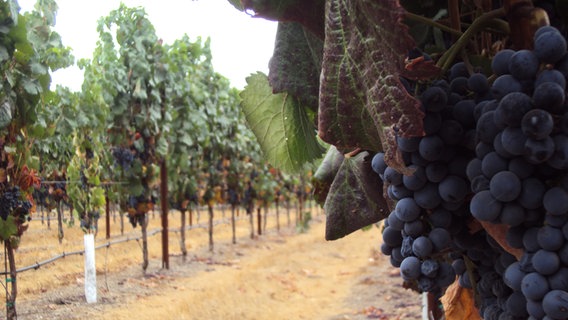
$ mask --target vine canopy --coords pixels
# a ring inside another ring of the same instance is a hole
[[[406,68],[405,59],[409,51],[415,47],[415,42],[402,20],[405,11],[397,0],[381,1],[316,0],[310,1],[285,0],[236,0],[228,0],[235,6],[255,16],[279,21],[274,56],[270,63],[269,83],[274,94],[289,94],[302,103],[297,107],[316,114],[314,122],[318,137],[336,148],[339,153],[354,155],[343,158],[333,179],[317,180],[326,175],[322,170],[333,166],[324,166],[315,177],[320,199],[325,199],[325,208],[329,217],[341,217],[337,219],[328,219],[327,239],[337,239],[385,217],[388,212],[383,196],[371,190],[377,190],[376,178],[369,168],[368,153],[357,154],[364,151],[371,153],[382,151],[386,152],[386,159],[391,166],[406,172],[403,162],[395,148],[395,136],[423,136],[422,122],[423,114],[419,107],[419,102],[405,90],[399,77],[427,78],[439,72],[436,68],[423,69],[419,66],[411,70]],[[259,114],[270,108],[274,110],[279,107],[275,104],[257,105],[255,112]],[[249,83],[242,95],[246,97],[256,88],[249,78]],[[262,118],[247,118],[254,128]],[[245,98],[242,105],[245,110],[252,108],[249,101]],[[344,203],[357,204],[347,208]],[[354,178],[362,183],[351,183]],[[366,180],[368,174],[374,182]]]

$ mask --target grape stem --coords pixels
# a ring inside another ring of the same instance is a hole
[[[470,27],[463,33],[460,37],[442,56],[438,61],[437,65],[441,68],[443,72],[447,71],[450,67],[458,53],[466,46],[468,42],[474,35],[482,30],[489,23],[493,20],[506,14],[504,8],[500,8],[485,13],[478,18],[474,20]]]
[[[405,12],[405,16],[407,19],[422,23],[447,32],[453,35],[460,36],[460,38],[463,34],[463,32],[456,30],[441,23],[435,21],[429,18],[415,14],[410,12]]]

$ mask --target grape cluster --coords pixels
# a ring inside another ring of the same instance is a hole
[[[134,159],[134,155],[130,149],[128,148],[123,148],[117,147],[112,150],[112,154],[114,159],[114,164],[127,171],[130,170],[132,163]]]
[[[509,265],[502,277],[512,292],[508,299],[515,301],[501,306],[501,311],[518,318],[551,319],[564,319],[568,317],[568,255],[562,258],[568,251],[568,187],[566,173],[568,166],[568,106],[566,102],[566,77],[568,73],[568,57],[566,40],[554,27],[542,27],[534,35],[534,50],[502,50],[493,59],[492,68],[497,77],[491,88],[493,99],[486,102],[478,113],[476,157],[467,165],[471,181],[482,181],[471,186],[474,193],[470,205],[471,214],[478,220],[508,225],[507,242],[514,248],[522,249],[523,255],[520,260]],[[499,310],[496,306],[490,310]]]
[[[410,175],[403,175],[386,164],[382,152],[374,156],[372,166],[384,182],[387,196],[397,204],[384,223],[382,252],[390,256],[391,264],[400,268],[402,278],[409,286],[418,290],[442,294],[445,287],[454,281],[457,274],[460,286],[474,289],[480,314],[485,319],[568,319],[568,167],[568,103],[566,97],[566,83],[568,76],[568,57],[566,40],[558,30],[552,27],[541,27],[534,35],[534,50],[501,50],[492,60],[493,82],[483,74],[467,70],[464,63],[456,63],[449,72],[448,79],[435,81],[423,89],[417,83],[403,82],[409,92],[418,93],[424,113],[424,137],[397,138],[397,144],[407,167],[414,172]],[[512,248],[522,249],[523,255],[519,260],[505,251],[483,229],[471,231],[476,219],[480,221],[508,225],[506,240]]]
[[[424,121],[425,136],[409,138],[397,137],[397,144],[405,161],[405,165],[413,171],[412,175],[403,175],[385,164],[383,154],[378,152],[373,159],[372,166],[385,183],[388,197],[396,202],[395,208],[386,219],[383,234],[382,252],[390,256],[391,262],[394,266],[400,267],[402,277],[410,287],[440,295],[448,285],[454,282],[457,273],[464,283],[469,283],[466,271],[452,266],[455,260],[463,262],[462,253],[470,251],[477,253],[476,260],[488,261],[491,257],[486,256],[494,250],[484,250],[488,245],[485,233],[480,233],[475,236],[475,241],[469,241],[460,235],[466,233],[466,221],[469,214],[468,199],[472,196],[466,170],[470,159],[474,157],[475,135],[474,109],[477,100],[484,99],[489,95],[490,86],[486,77],[481,72],[469,77],[465,64],[461,63],[455,65],[450,72],[449,81],[437,81],[423,91],[420,96],[421,105],[425,114]]]
[[[29,213],[32,206],[31,202],[26,200],[22,200],[22,195],[19,187],[15,186],[4,190],[0,197],[0,217],[4,220],[6,220],[10,214],[14,215],[18,217],[23,221],[25,221],[26,217]]]

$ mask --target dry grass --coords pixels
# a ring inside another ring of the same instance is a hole
[[[206,229],[194,229],[187,233],[188,258],[184,261],[180,255],[178,234],[170,232],[170,270],[161,269],[161,247],[159,235],[150,238],[149,247],[151,261],[145,276],[142,271],[140,245],[135,241],[111,246],[96,252],[97,280],[99,303],[88,305],[83,300],[83,256],[68,257],[34,271],[29,271],[19,274],[18,312],[21,320],[50,319],[197,319],[323,319],[331,320],[367,318],[358,311],[379,303],[392,312],[416,313],[416,304],[410,304],[413,309],[398,311],[394,304],[399,297],[419,301],[416,295],[410,295],[398,285],[401,280],[375,275],[385,281],[385,286],[376,286],[377,279],[367,283],[361,279],[376,271],[378,266],[387,268],[388,258],[379,263],[371,258],[379,245],[380,232],[376,227],[367,232],[359,231],[345,238],[331,242],[324,241],[325,217],[317,213],[308,233],[297,234],[293,227],[287,228],[285,211],[281,210],[281,232],[276,232],[274,215],[270,216],[267,233],[251,241],[248,217],[237,222],[237,244],[231,244],[231,224],[215,226],[215,251],[208,252],[208,235]],[[67,228],[64,243],[58,244],[56,227],[48,230],[38,222],[33,222],[17,254],[19,268],[64,252],[82,249],[82,232],[76,228]],[[108,242],[104,237],[104,219],[101,219],[100,231],[96,245]],[[131,237],[139,235],[140,229],[134,229],[128,224],[124,231]],[[170,217],[170,226],[179,225],[179,214],[175,213]],[[150,221],[150,230],[160,227],[158,216]],[[207,223],[207,213],[203,210],[199,223]],[[112,228],[112,235],[118,235],[118,221]],[[354,292],[365,292],[361,297],[353,297]],[[374,300],[383,295],[387,300]],[[404,319],[420,319],[408,316]],[[216,211],[217,218],[223,214]]]

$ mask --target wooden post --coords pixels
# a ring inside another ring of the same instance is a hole
[[[231,216],[232,234],[232,243],[235,244],[236,244],[236,233],[235,216],[236,206],[235,204],[231,204]]]
[[[148,213],[144,213],[136,217],[139,219],[139,223],[141,227],[142,237],[142,244],[143,262],[142,267],[144,272],[145,272],[149,264],[148,251],[148,239],[147,235],[148,217]]]
[[[280,230],[279,212],[279,201],[278,198],[275,202],[276,212],[276,225],[278,233]]]
[[[187,250],[185,242],[186,236],[186,231],[185,233],[186,225],[186,209],[184,208],[180,210],[181,219],[180,234],[180,248],[182,252],[183,258],[185,259],[187,255]]]
[[[105,218],[106,224],[106,239],[109,239],[110,237],[110,204],[108,194],[108,188],[105,188],[105,208],[106,214]]]
[[[209,250],[211,253],[214,249],[213,232],[213,223],[214,215],[213,206],[210,200],[209,202],[208,200],[209,223]]]
[[[247,213],[249,214],[250,228],[250,238],[253,239],[254,239],[254,205],[252,199],[248,205],[247,203]]]
[[[58,229],[58,235],[59,243],[61,244],[64,237],[63,224],[63,216],[62,201],[58,201],[57,204],[57,209]]]
[[[260,204],[257,208],[257,234],[260,235],[262,234],[262,217],[261,212],[261,208]]]
[[[7,287],[9,282],[11,289],[9,295],[7,289],[6,304],[6,314],[8,320],[16,320],[17,318],[16,304],[17,290],[17,271],[16,267],[14,249],[10,241],[4,241],[5,247],[5,254],[8,259],[9,269],[9,273],[5,279]]]
[[[160,165],[160,180],[161,178],[160,188],[161,202],[160,200],[161,208],[162,236],[162,268],[169,269],[169,247],[168,224],[168,184],[167,167],[166,160],[162,158]]]

